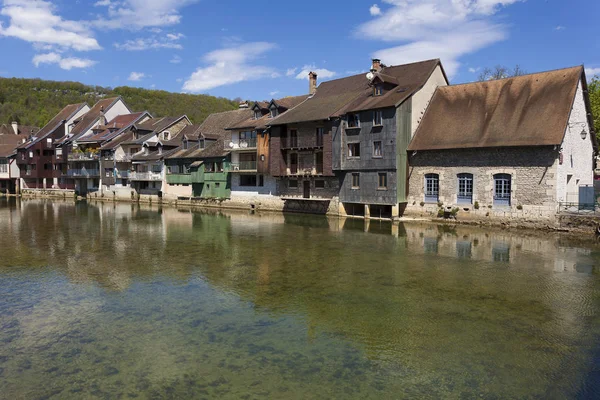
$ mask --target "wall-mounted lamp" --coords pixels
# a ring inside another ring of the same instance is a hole
[[[265,155],[263,154],[261,155],[260,156],[260,160],[264,162],[265,160]]]
[[[586,132],[585,128],[583,128],[580,134],[581,138],[584,140],[585,140],[587,136],[587,132]]]

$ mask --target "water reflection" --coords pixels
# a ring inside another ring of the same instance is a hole
[[[26,398],[25,394],[48,395],[39,382],[51,378],[60,384],[59,397],[114,396],[141,393],[146,397],[257,396],[277,398],[342,397],[380,398],[449,397],[569,397],[598,389],[598,382],[589,375],[600,330],[597,269],[598,249],[594,244],[575,243],[558,234],[528,235],[464,226],[451,227],[428,224],[404,224],[294,215],[210,212],[115,203],[87,203],[0,200],[0,315],[2,326],[0,356],[0,392]],[[108,383],[94,388],[95,378]]]

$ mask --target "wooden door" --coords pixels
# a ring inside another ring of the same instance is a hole
[[[308,199],[309,197],[310,199],[310,181],[306,180],[304,182],[303,180],[304,187],[303,185],[304,190],[303,193],[303,197]]]

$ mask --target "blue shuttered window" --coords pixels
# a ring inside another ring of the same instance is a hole
[[[430,203],[437,203],[439,198],[439,174],[426,174],[425,177],[424,189],[425,195],[425,202]]]
[[[510,206],[511,202],[511,176],[508,174],[495,174],[494,177],[494,205],[501,206]]]
[[[462,204],[471,204],[473,197],[473,175],[468,173],[458,174],[458,184],[457,203]]]

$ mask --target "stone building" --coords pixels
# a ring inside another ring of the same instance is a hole
[[[407,214],[435,213],[458,208],[462,218],[483,216],[534,219],[552,219],[561,203],[583,204],[589,201],[590,189],[593,203],[593,162],[597,147],[583,66],[564,69],[498,80],[443,87],[437,89],[408,148],[409,160]]]

